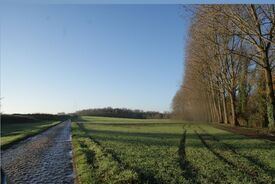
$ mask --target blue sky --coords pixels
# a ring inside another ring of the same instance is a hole
[[[72,112],[79,109],[110,106],[115,107],[125,107],[135,109],[166,111],[170,109],[172,99],[181,82],[183,70],[184,46],[188,29],[188,17],[181,17],[186,15],[180,5],[45,5],[33,5],[27,4],[23,5],[7,4],[1,7],[1,79],[2,113],[25,113],[44,112],[48,113],[67,112]]]

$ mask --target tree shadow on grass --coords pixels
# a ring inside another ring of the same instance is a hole
[[[223,145],[225,146],[225,148],[232,152],[234,154],[238,156],[242,157],[246,159],[250,162],[257,166],[261,169],[263,170],[271,176],[275,177],[275,169],[271,168],[262,162],[262,161],[255,157],[254,156],[246,155],[237,151],[237,149],[232,145],[227,143],[221,142],[219,138],[214,135],[210,134],[203,129],[204,128],[199,127],[202,132],[214,141],[218,142]],[[270,147],[269,145],[268,147]]]
[[[182,169],[183,173],[183,175],[185,178],[193,183],[199,183],[197,177],[197,173],[190,163],[188,161],[186,155],[185,147],[186,139],[186,130],[185,130],[180,141],[180,143],[178,151],[180,167]]]
[[[104,130],[88,130],[86,129],[87,134],[88,134],[100,140],[109,141],[115,141],[125,143],[135,144],[136,143],[155,146],[164,146],[162,147],[170,146],[174,146],[178,147],[178,140],[180,140],[181,136],[181,134],[175,133],[151,133],[129,132],[118,131]],[[251,151],[259,149],[266,150],[270,150],[275,149],[275,145],[274,143],[266,144],[259,144],[255,145],[252,141],[251,143],[245,142],[241,142],[238,138],[231,135],[219,133],[218,134],[214,134],[214,136],[222,137],[222,138],[225,142],[226,140],[233,141],[239,141],[238,144],[242,144],[241,149],[244,150]],[[194,139],[194,140],[198,139],[197,135],[193,133],[188,133],[188,139]],[[192,144],[192,147],[201,147],[201,144],[197,143],[199,144]],[[245,138],[248,139],[250,138]]]
[[[151,172],[147,170],[145,170],[135,167],[133,167],[129,165],[124,162],[120,158],[115,152],[115,151],[110,149],[106,149],[99,141],[92,138],[91,136],[87,135],[91,140],[92,141],[102,148],[102,150],[106,153],[110,154],[114,160],[120,164],[123,168],[135,171],[138,175],[139,179],[142,183],[159,184],[164,183],[163,181],[155,177],[155,175]],[[78,126],[84,131],[86,130],[83,125],[78,123]]]
[[[194,184],[196,180],[196,173],[187,161],[185,153],[185,145],[186,133],[183,134],[179,145],[178,145],[178,141],[180,138],[180,134],[166,133],[151,133],[129,132],[118,131],[104,130],[86,130],[88,136],[89,135],[94,139],[101,141],[112,141],[130,144],[144,144],[149,146],[180,146],[178,152],[180,160],[179,161],[181,167],[184,173],[185,178],[189,178]],[[224,133],[215,133],[211,134],[212,138],[208,136],[206,139],[218,141],[220,137],[223,141],[230,140],[228,141],[238,142],[238,144],[241,144],[241,149],[248,152],[255,150],[273,151],[271,150],[275,145],[274,143],[264,144],[257,144],[255,147],[254,141],[245,141],[250,138],[239,139],[239,136],[233,137],[235,136],[230,134]],[[254,178],[257,178],[257,172],[246,171],[245,167],[240,167],[226,158],[222,155],[213,149],[196,133],[188,133],[188,139],[201,139],[206,147],[215,155],[221,160],[225,162],[233,168],[235,168],[249,175]],[[249,161],[253,163],[263,170],[267,172],[269,176],[274,176],[274,169],[263,163],[260,159],[250,156],[243,154],[239,154],[230,144],[226,144],[224,149],[245,158]],[[198,141],[198,144],[194,144],[190,145],[191,148],[202,147]],[[139,171],[139,174],[144,178],[151,178],[151,175],[148,176],[144,175],[142,171]],[[82,123],[80,126],[84,127]]]
[[[251,170],[243,165],[239,164],[237,165],[218,152],[213,149],[206,141],[208,139],[204,138],[203,134],[199,134],[196,130],[195,132],[198,136],[201,141],[206,148],[211,152],[220,160],[227,164],[231,167],[238,170],[247,175],[251,177],[253,180],[258,182],[258,181],[260,178],[259,173],[257,171]],[[208,138],[209,140],[209,137]]]

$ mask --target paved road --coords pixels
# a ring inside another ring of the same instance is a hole
[[[55,126],[40,134],[28,139],[17,145],[3,152],[1,156],[1,165],[8,177],[9,183],[24,184],[39,184],[48,184],[67,183],[69,184],[74,183],[71,150],[71,121],[69,120]]]

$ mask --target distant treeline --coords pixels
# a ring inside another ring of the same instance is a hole
[[[261,127],[275,130],[275,5],[271,4],[266,5],[260,4],[246,4],[242,5],[195,5],[188,8],[193,16],[191,18],[187,45],[186,47],[185,67],[184,77],[182,83],[173,100],[173,116],[180,119],[196,121],[218,122],[235,126]]]
[[[98,108],[81,110],[76,112],[77,115],[84,116],[96,116],[111,117],[130,118],[144,119],[163,118],[169,118],[169,113],[163,113],[152,111],[133,110],[125,108],[114,108],[109,107],[105,108]]]
[[[51,121],[49,120],[58,121],[64,121],[67,119],[71,118],[71,116],[69,115],[62,114],[62,115],[44,114],[36,113],[38,114],[14,114],[10,115],[4,114],[1,115],[1,123],[19,123],[17,122],[26,123],[32,122],[45,121]]]

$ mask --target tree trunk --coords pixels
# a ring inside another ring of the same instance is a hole
[[[211,81],[210,80],[211,93],[212,97],[211,101],[212,99],[213,107],[214,118],[213,121],[215,122],[219,121],[218,109],[217,108],[216,100],[215,100],[217,97],[213,88],[213,85]]]
[[[272,80],[272,72],[270,68],[271,67],[268,67],[264,68],[266,84],[266,89],[267,105],[267,109],[268,123],[269,121],[268,126],[271,129],[275,128],[274,127],[274,122],[275,116],[274,118],[275,113],[274,111],[275,105],[275,101],[273,85]]]
[[[210,106],[210,107],[211,121],[209,122],[213,122],[214,120],[214,116],[213,103],[212,105],[211,100],[209,104]]]
[[[236,116],[235,100],[235,96],[234,92],[231,92],[229,96],[230,96],[231,111],[231,124],[235,126],[239,126]]]
[[[208,96],[209,95],[205,95],[206,103],[206,109],[205,109],[207,117],[207,122],[211,122],[211,112],[209,111],[210,107]]]
[[[221,123],[222,122],[222,118],[221,105],[220,98],[220,94],[217,94],[218,98],[217,99],[218,103],[217,101],[218,105],[218,122]]]
[[[241,62],[241,77],[239,83],[239,100],[238,109],[238,113],[242,114],[246,111],[247,101],[248,92],[247,91],[247,83],[248,67],[248,61],[246,60],[242,61]]]
[[[228,124],[228,118],[227,111],[226,102],[225,95],[223,92],[222,97],[222,101],[223,109],[224,117],[223,115],[224,121],[225,122],[223,123]]]

